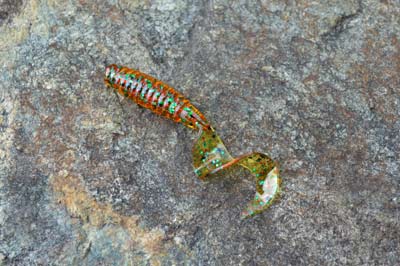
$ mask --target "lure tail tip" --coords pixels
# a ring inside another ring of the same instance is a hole
[[[256,192],[254,199],[249,202],[245,210],[241,214],[241,218],[244,219],[254,216],[256,214],[260,213],[266,209],[277,199],[280,194],[281,179],[279,175],[279,170],[276,165],[266,176],[262,183],[263,183],[262,188],[262,194]]]

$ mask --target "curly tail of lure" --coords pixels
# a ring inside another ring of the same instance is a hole
[[[246,218],[261,212],[270,206],[280,192],[280,180],[278,168],[276,164],[270,157],[263,153],[256,152],[247,154],[234,158],[230,155],[222,141],[205,117],[182,95],[166,84],[150,76],[139,71],[115,65],[111,65],[106,68],[105,79],[105,83],[119,93],[131,99],[139,105],[149,109],[157,114],[165,117],[182,124],[192,129],[201,131],[200,135],[193,148],[193,163],[196,175],[204,181],[208,175],[209,176],[234,165],[238,165],[247,169],[255,176],[256,182],[256,192],[254,197],[250,202],[242,213],[242,218]]]

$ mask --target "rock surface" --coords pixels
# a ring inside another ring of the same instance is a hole
[[[110,1],[0,0],[0,265],[396,265],[400,256],[400,4],[397,0],[273,1],[175,1]],[[215,126],[232,154],[237,155],[254,150],[267,152],[280,163],[283,182],[283,192],[280,200],[264,213],[248,220],[238,220],[240,210],[253,193],[249,174],[240,170],[206,183],[195,178],[191,166],[191,149],[195,134],[182,126],[173,123],[118,97],[104,86],[102,79],[104,67],[112,62],[140,69],[169,83],[191,99]]]

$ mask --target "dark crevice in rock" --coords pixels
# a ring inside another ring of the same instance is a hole
[[[10,23],[13,17],[21,11],[24,1],[22,0],[0,0],[0,26],[1,26],[6,23]]]
[[[337,18],[334,25],[326,32],[321,35],[322,40],[327,41],[334,40],[338,38],[348,27],[350,23],[362,13],[362,5],[361,1],[358,1],[358,7],[354,13],[346,14],[344,14]]]
[[[157,64],[165,64],[169,52],[175,55],[175,59],[179,61],[184,58],[185,51],[185,47],[190,46],[193,35],[196,25],[196,18],[202,7],[195,7],[189,4],[179,12],[170,10],[159,12],[152,10],[140,14],[138,39],[143,46],[149,51],[149,54],[153,62]]]
[[[142,45],[149,51],[149,54],[153,62],[157,64],[163,64],[164,62],[164,57],[165,57],[163,49],[160,46],[157,39],[155,38],[147,38],[144,33],[139,33],[139,40]]]

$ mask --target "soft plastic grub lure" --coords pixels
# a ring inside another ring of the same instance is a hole
[[[208,176],[234,165],[239,165],[246,168],[255,176],[256,182],[256,192],[254,197],[242,213],[243,218],[251,216],[264,210],[269,207],[280,192],[280,180],[278,168],[276,164],[270,157],[263,153],[256,152],[247,154],[234,158],[230,155],[222,141],[203,114],[188,101],[185,97],[168,85],[140,71],[114,65],[111,65],[106,68],[105,79],[105,83],[122,95],[131,99],[139,105],[151,110],[157,114],[183,124],[191,129],[200,131],[200,135],[193,147],[193,163],[196,175],[203,180]]]

